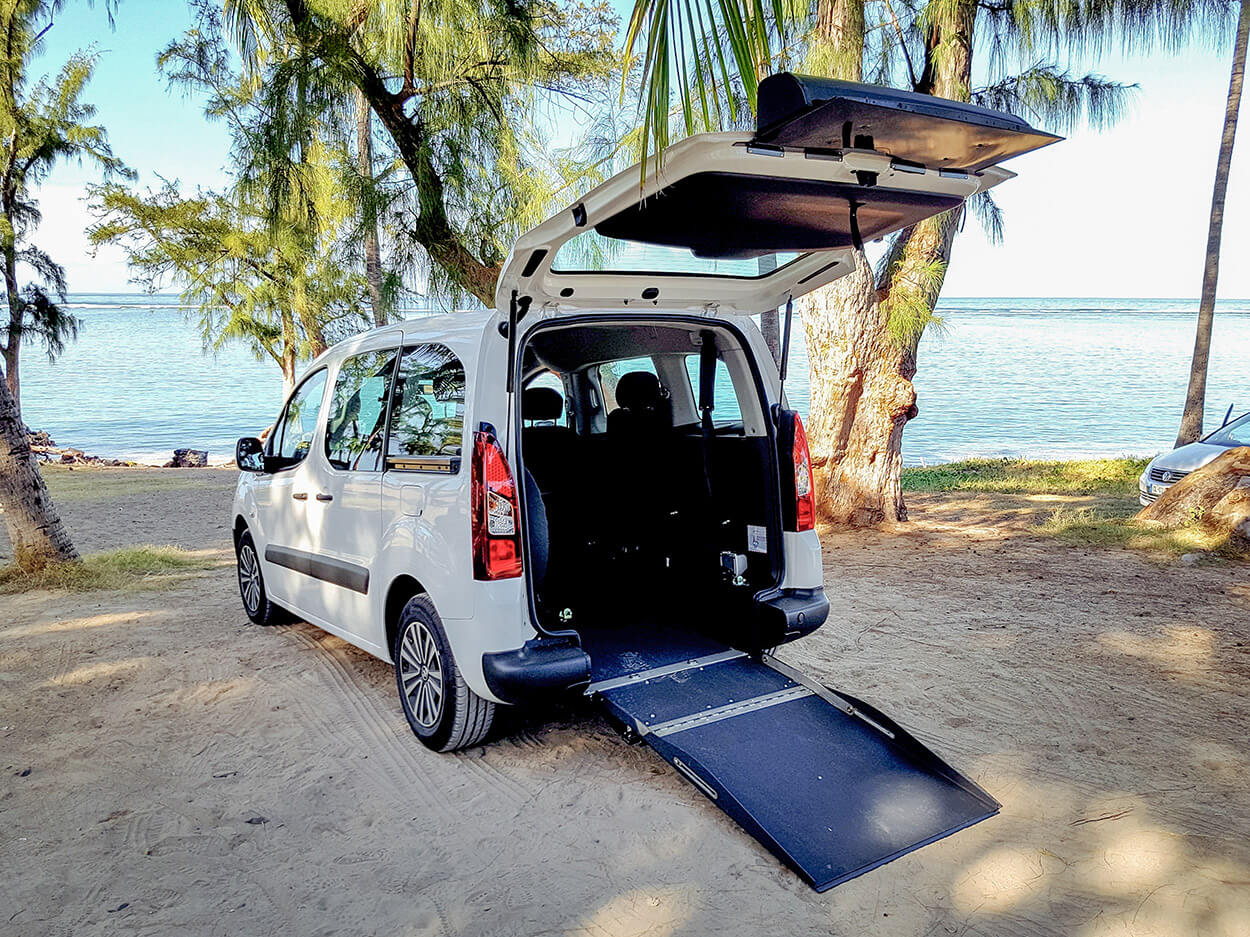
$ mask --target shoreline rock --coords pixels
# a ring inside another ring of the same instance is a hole
[[[185,448],[180,448],[173,451],[173,459],[162,466],[165,468],[208,468],[208,451]]]

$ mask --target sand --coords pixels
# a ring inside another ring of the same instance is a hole
[[[689,935],[704,934],[975,935],[1242,935],[1250,933],[1250,689],[1250,578],[1244,565],[1186,566],[1113,550],[1089,551],[1034,537],[1027,525],[1044,503],[1025,498],[915,497],[909,531],[827,537],[827,586],[834,606],[829,625],[780,656],[886,710],[1003,801],[1002,815],[817,896],[645,747],[625,744],[593,710],[571,706],[514,715],[477,750],[451,756],[430,754],[413,739],[399,711],[391,668],[306,624],[264,630],[246,622],[227,566],[160,592],[0,596],[0,933],[25,934],[472,934]],[[101,472],[66,489],[63,511],[84,548],[149,541],[228,552],[229,472]]]

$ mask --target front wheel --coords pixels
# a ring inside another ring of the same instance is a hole
[[[269,600],[263,578],[258,554],[251,533],[245,530],[239,537],[236,546],[237,573],[240,593],[246,614],[253,623],[264,626],[283,623],[290,620],[289,613]]]
[[[402,611],[392,650],[401,705],[414,734],[430,749],[440,752],[449,752],[479,744],[489,732],[495,711],[495,704],[477,695],[467,686],[453,657],[441,621],[428,596],[420,595],[410,599]]]

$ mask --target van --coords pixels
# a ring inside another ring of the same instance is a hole
[[[996,163],[1055,140],[1009,115],[920,95],[785,74],[761,83],[757,132],[698,134],[609,180],[520,238],[500,273],[496,309],[406,321],[346,340],[316,359],[290,395],[266,440],[240,439],[233,527],[243,608],[258,625],[298,616],[395,665],[399,705],[420,742],[443,753],[478,744],[488,735],[498,706],[578,692],[600,704],[629,737],[644,741],[811,884],[821,890],[997,812],[997,802],[876,709],[801,673],[773,656],[774,649],[819,629],[829,615],[805,429],[783,392],[785,363],[775,363],[752,316],[784,306],[788,340],[792,300],[851,271],[861,245],[946,210],[1012,176]]]

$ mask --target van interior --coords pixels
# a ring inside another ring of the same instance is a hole
[[[608,679],[722,651],[731,646],[750,649],[755,594],[777,583],[779,566],[778,482],[767,414],[750,353],[734,329],[708,322],[604,322],[543,325],[532,331],[522,353],[520,460],[525,478],[530,581],[539,621],[547,631],[575,629],[592,661],[592,681]]]

